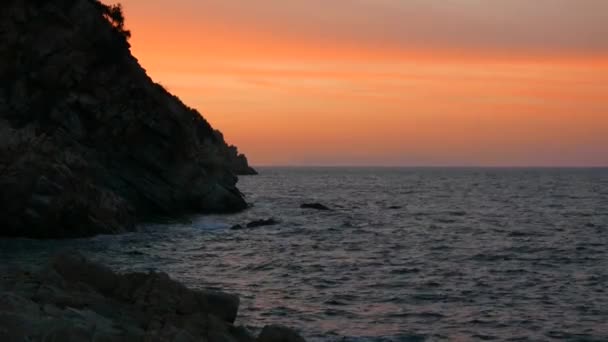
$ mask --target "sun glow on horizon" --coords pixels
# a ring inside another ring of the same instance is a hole
[[[389,0],[354,5],[332,24],[326,16],[339,14],[338,0],[321,14],[321,2],[298,0],[283,6],[273,0],[265,0],[255,9],[248,3],[231,0],[222,3],[158,0],[148,3],[126,0],[125,5],[128,28],[133,32],[132,51],[155,81],[160,82],[189,105],[198,108],[208,120],[245,153],[254,165],[471,165],[495,166],[534,165],[595,166],[608,165],[608,99],[608,47],[595,36],[608,30],[590,19],[588,31],[576,26],[581,38],[565,36],[555,25],[534,23],[532,14],[522,17],[548,37],[546,45],[538,46],[536,33],[526,34],[515,29],[514,36],[505,36],[490,24],[488,36],[476,33],[469,18],[487,10],[467,0],[454,0],[447,8],[433,1],[431,10],[417,0],[411,8]],[[403,15],[429,12],[429,20],[442,20],[445,27],[460,31],[463,36],[430,34],[425,22],[411,24],[411,32],[400,36],[401,25],[390,16],[382,27],[377,16],[390,6]],[[562,20],[563,25],[580,25],[579,19],[555,14],[547,20]],[[356,10],[370,10],[367,31],[357,32],[363,15]],[[518,18],[496,17],[506,25]],[[584,0],[596,6],[605,6],[593,0]],[[175,11],[169,14],[161,10],[165,6]],[[494,36],[499,42],[488,42]],[[310,18],[316,26],[305,22]]]

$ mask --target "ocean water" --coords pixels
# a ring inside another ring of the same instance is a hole
[[[237,215],[194,217],[182,222],[141,226],[140,232],[72,241],[43,242],[27,240],[0,240],[0,257],[5,264],[37,262],[43,256],[61,249],[79,249],[89,256],[122,271],[162,270],[191,287],[220,289],[242,295],[239,322],[255,329],[272,322],[297,327],[311,341],[439,341],[500,340],[523,341],[608,341],[608,169],[534,169],[262,168],[259,176],[241,177],[240,187],[254,207]],[[273,217],[281,224],[245,230],[230,230],[231,225]],[[335,210],[325,212],[299,208],[304,202],[320,202]]]

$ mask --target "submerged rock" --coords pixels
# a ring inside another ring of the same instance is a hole
[[[52,261],[50,266],[33,272],[4,272],[0,280],[0,340],[7,341],[228,341],[251,342],[255,340],[245,328],[234,326],[240,301],[237,296],[220,292],[190,289],[172,279],[165,273],[140,273],[118,274],[103,266],[92,262],[77,253],[57,255]],[[304,341],[293,336],[299,336],[287,328],[265,328],[258,341]]]
[[[248,228],[254,228],[263,226],[267,226],[276,225],[280,223],[279,221],[273,218],[269,218],[271,219],[265,219],[257,220],[249,222],[246,226]]]
[[[236,224],[230,227],[232,228],[229,229],[234,230],[241,230],[245,228],[240,224]]]
[[[320,203],[305,203],[300,206],[303,209],[312,209],[324,211],[328,211],[331,210],[330,208]]]
[[[22,236],[38,238],[64,238],[116,233],[132,229],[136,222],[159,216],[165,217],[191,213],[230,212],[246,209],[247,205],[237,188],[234,173],[254,174],[245,156],[226,143],[221,133],[213,128],[197,111],[187,106],[150,79],[129,51],[128,32],[105,12],[109,8],[95,0],[60,0],[38,1],[5,0],[0,11],[0,160],[0,236]]]
[[[265,226],[277,225],[281,222],[273,218],[269,218],[271,219],[265,219],[255,220],[250,222],[245,225],[237,224],[233,225],[230,229],[233,230],[237,230],[250,229]]]

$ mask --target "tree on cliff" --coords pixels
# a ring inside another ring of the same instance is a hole
[[[101,10],[103,15],[112,25],[117,31],[127,39],[131,38],[131,32],[125,29],[124,24],[125,20],[121,4],[110,5],[102,4],[99,0],[95,0],[96,4],[98,5]]]

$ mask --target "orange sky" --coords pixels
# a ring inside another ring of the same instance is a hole
[[[608,166],[608,1],[602,0],[329,0],[123,0],[128,28],[133,32],[132,51],[151,76],[188,104],[199,109],[207,119],[246,154],[254,165],[465,165],[510,166],[529,165]]]

